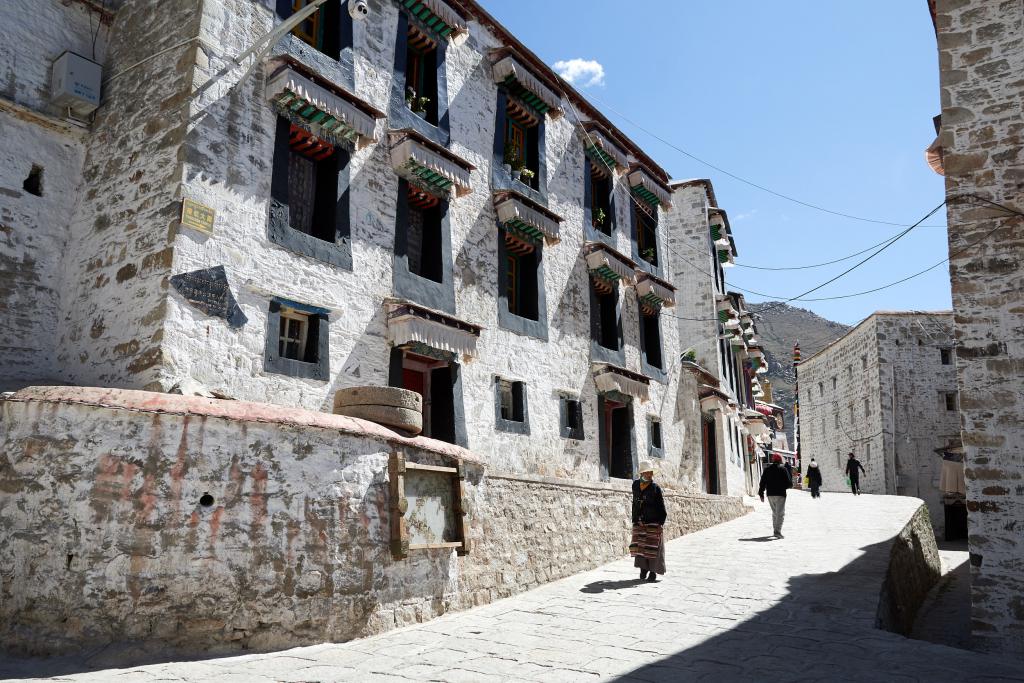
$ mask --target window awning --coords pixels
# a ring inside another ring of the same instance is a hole
[[[499,223],[512,227],[538,239],[542,236],[550,242],[559,242],[559,225],[562,218],[534,204],[524,197],[516,194],[504,192],[495,194],[494,201]]]
[[[314,83],[291,68],[285,67],[271,76],[266,86],[266,96],[282,114],[314,135],[336,144],[347,143],[360,149],[376,141],[374,117],[358,107],[354,102]],[[279,66],[279,62],[271,62],[272,68]]]
[[[454,10],[442,0],[399,0],[399,3],[403,6],[427,28],[443,38],[450,38],[468,29],[468,23]]]
[[[607,364],[594,364],[594,380],[599,393],[614,391],[645,401],[649,400],[649,378],[622,368]]]
[[[459,320],[451,316],[408,302],[391,300],[386,302],[387,312],[388,338],[396,347],[411,343],[420,343],[432,348],[462,356],[475,357],[477,343],[482,327]]]
[[[546,86],[532,73],[510,54],[496,62],[493,66],[493,78],[495,83],[502,83],[508,86],[516,97],[543,114],[548,114],[555,118],[561,117],[561,98],[552,90]]]
[[[429,141],[410,129],[389,131],[392,164],[396,170],[427,190],[443,193],[453,192],[459,197],[469,194],[472,190],[470,183],[470,172],[475,168],[449,151]]]
[[[642,168],[637,168],[628,174],[628,182],[635,195],[652,206],[660,205],[666,209],[671,208],[671,194],[665,187]]]
[[[592,127],[587,127],[585,123],[578,130],[586,152],[605,169],[609,167],[621,169],[628,167],[628,161],[626,153],[613,143],[599,130]]]
[[[620,254],[601,242],[594,242],[585,245],[586,260],[588,269],[605,279],[612,281],[621,280],[628,284],[633,283],[636,272],[636,264],[626,257]]]
[[[638,278],[636,286],[637,293],[641,299],[654,306],[659,307],[663,305],[667,307],[673,307],[675,304],[675,289],[671,284],[645,272],[638,272]]]

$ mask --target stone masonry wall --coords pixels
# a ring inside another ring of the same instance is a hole
[[[800,452],[805,469],[812,457],[816,459],[823,476],[822,488],[826,491],[847,491],[845,470],[848,452],[854,452],[866,470],[859,478],[864,493],[882,494],[890,493],[891,466],[883,446],[884,435],[890,428],[883,411],[879,406],[881,395],[879,380],[881,370],[878,357],[876,316],[870,316],[843,337],[801,363],[799,369]],[[869,404],[869,412],[865,411],[864,400]]]
[[[0,403],[0,605],[0,644],[11,650],[45,654],[115,643],[131,652],[214,652],[277,648],[363,636],[497,599],[623,556],[628,542],[629,487],[488,473],[470,453],[452,445],[421,438],[407,439],[374,424],[350,418],[262,404],[113,390],[69,388],[28,390]],[[444,465],[460,459],[466,464],[471,553],[460,558],[451,550],[413,551],[407,560],[393,561],[389,548],[387,458],[397,447],[413,462]],[[670,538],[745,514],[737,498],[668,493]]]
[[[958,410],[947,410],[945,393],[956,391],[956,371],[954,362],[952,331],[952,315],[947,313],[917,314],[877,314],[876,321],[880,358],[881,402],[883,409],[883,427],[886,431],[886,454],[895,452],[895,463],[889,463],[890,471],[895,468],[897,487],[895,493],[920,498],[926,502],[936,536],[944,533],[945,517],[939,483],[942,459],[935,449],[958,445],[960,441],[960,420]],[[942,365],[942,349],[950,352],[950,364]]]
[[[40,2],[36,0],[9,0],[0,7],[0,316],[4,321],[4,333],[0,338],[0,391],[16,389],[33,382],[61,379],[56,362],[56,342],[60,308],[61,261],[68,239],[68,225],[78,192],[84,156],[85,123],[69,122],[50,105],[51,63],[66,50],[102,60],[106,50],[107,26],[101,24],[99,15],[78,3]],[[41,197],[22,187],[35,167],[41,171]]]
[[[1024,518],[1024,334],[1024,313],[1020,294],[1024,287],[1024,219],[968,195],[976,195],[1024,212],[1021,198],[1024,187],[1024,117],[1022,111],[1024,60],[1024,2],[1020,0],[937,0],[937,23],[942,111],[941,144],[944,152],[952,293],[956,328],[958,380],[966,461],[970,546],[972,557],[972,638],[976,648],[1024,656],[1024,540],[1021,523]]]

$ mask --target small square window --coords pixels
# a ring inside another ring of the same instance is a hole
[[[270,303],[264,365],[266,371],[298,377],[326,380],[329,376],[329,361],[328,346],[329,336],[327,311],[297,303],[274,298]]]
[[[520,433],[529,433],[526,402],[526,392],[524,383],[495,377],[496,419],[496,426],[499,430]]]
[[[958,409],[957,402],[957,392],[947,392],[943,394],[944,400],[945,409],[948,411],[955,411]]]
[[[833,392],[837,390],[837,377],[832,376],[831,380],[832,388]]]
[[[940,349],[940,359],[942,365],[953,365],[952,349]]]
[[[574,398],[563,396],[561,399],[561,437],[579,440],[584,438],[582,403],[578,398]]]
[[[866,355],[861,357],[862,370],[867,370],[867,357]]]
[[[871,414],[871,407],[870,400],[866,398],[864,400],[864,412],[865,416],[870,416]]]

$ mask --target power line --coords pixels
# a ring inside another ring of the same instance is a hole
[[[835,260],[814,264],[800,266],[774,267],[758,266],[738,263],[734,266],[741,268],[770,271],[787,271],[813,269],[846,261],[880,246],[895,238],[896,234],[882,241],[862,250]]]
[[[716,165],[702,159],[674,144],[630,119],[614,108],[588,92],[588,96],[606,107],[620,118],[648,135],[680,153],[696,161],[736,180],[788,201],[829,214],[864,222],[901,227],[908,227],[907,224],[864,217],[833,210],[781,193],[732,173]],[[927,227],[946,227],[938,225],[926,226]]]

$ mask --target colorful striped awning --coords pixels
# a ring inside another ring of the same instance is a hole
[[[585,246],[586,259],[588,270],[610,281],[621,280],[628,284],[634,281],[636,271],[635,265],[631,260],[615,251],[603,243],[595,242]]]
[[[578,131],[587,154],[605,169],[625,169],[628,165],[628,159],[626,153],[599,131],[595,129],[579,126]]]
[[[426,28],[443,38],[451,38],[468,29],[468,24],[461,16],[442,0],[398,0],[400,5],[404,7]]]
[[[675,288],[667,282],[655,277],[645,272],[641,271],[637,273],[638,279],[636,286],[637,293],[641,300],[655,307],[662,307],[660,306],[673,307],[675,304]]]
[[[352,102],[314,83],[290,68],[285,67],[272,76],[266,86],[266,96],[282,114],[294,123],[305,128],[312,134],[333,144],[347,144],[359,149],[376,141],[374,118],[359,108]]]
[[[671,208],[671,194],[662,184],[641,167],[638,167],[628,175],[628,182],[635,195],[652,206],[660,205],[666,209]]]
[[[471,193],[470,174],[474,167],[445,149],[440,147],[409,130],[394,130],[389,132],[392,164],[397,171],[425,189],[444,194],[454,191],[455,196],[460,197]]]
[[[530,205],[523,199],[517,196],[506,193],[500,193],[495,196],[495,207],[499,222],[507,227],[511,227],[530,236],[535,237],[538,241],[542,236],[551,242],[557,242],[559,238],[559,225],[561,218],[552,213]]]
[[[494,82],[504,84],[510,89],[515,96],[540,113],[549,115],[556,119],[562,115],[561,99],[556,93],[546,86],[514,57],[510,55],[501,59],[493,65],[493,76]]]

